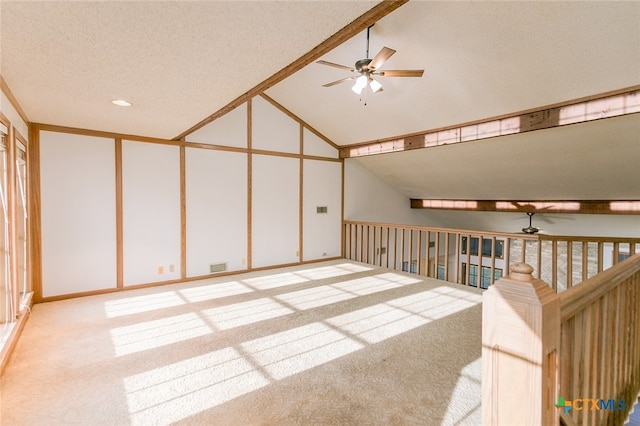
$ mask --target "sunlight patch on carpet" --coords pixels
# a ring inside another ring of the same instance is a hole
[[[125,378],[124,382],[132,425],[167,424],[184,419],[194,414],[208,409],[265,386],[271,382],[263,375],[234,348],[225,348]]]
[[[316,308],[366,295],[401,287],[405,285],[414,284],[422,281],[413,278],[391,273],[375,275],[374,276],[351,280],[328,285],[318,286],[275,296],[275,298],[284,302],[300,310]]]
[[[294,312],[293,310],[286,307],[270,298],[261,298],[244,302],[203,310],[202,313],[213,325],[220,330],[224,330],[233,328],[283,316]]]
[[[273,379],[278,380],[326,363],[363,348],[364,345],[321,323],[313,323],[307,325],[243,343],[241,347],[251,359],[266,371]]]
[[[372,268],[361,265],[351,264],[346,263],[342,264],[322,267],[304,270],[296,272],[297,275],[313,280],[325,279],[360,272],[371,270]]]
[[[189,313],[181,315],[164,318],[159,320],[147,321],[127,326],[115,328],[111,330],[111,337],[114,347],[116,356],[121,356],[167,345],[183,341],[208,334],[213,331],[196,313]]]
[[[236,281],[219,283],[202,286],[193,287],[181,290],[178,292],[186,299],[192,303],[216,299],[253,292],[254,290]]]
[[[106,301],[104,305],[107,318],[111,318],[140,313],[182,305],[186,303],[175,291],[169,291],[156,294],[147,294],[139,296],[123,298],[111,301]]]
[[[264,290],[282,287],[310,281],[310,280],[295,273],[286,272],[288,273],[283,273],[253,278],[244,279],[243,282],[255,289]]]
[[[469,399],[468,395],[482,395],[481,377],[482,365],[482,358],[480,357],[467,365],[462,369],[458,380],[447,405],[447,409],[442,424],[464,424],[468,419],[481,418],[481,404],[476,401]]]
[[[274,297],[300,310],[310,309],[350,299],[357,296],[346,292],[329,285],[325,285],[279,295]]]
[[[437,288],[386,302],[327,319],[327,322],[370,343],[377,343],[429,323],[434,320],[442,318],[481,303],[482,296],[446,287],[437,287]]]
[[[371,294],[378,292],[401,287],[405,285],[420,283],[421,281],[413,278],[391,273],[386,273],[368,277],[341,282],[333,285],[335,287],[354,294],[360,296]]]

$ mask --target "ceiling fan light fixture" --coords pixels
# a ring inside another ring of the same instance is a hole
[[[366,87],[368,80],[367,76],[363,75],[362,75],[357,78],[355,83],[352,89],[356,94],[361,94],[363,89]]]
[[[370,77],[369,78],[369,84],[371,89],[374,94],[378,92],[382,89],[382,85],[377,81]]]

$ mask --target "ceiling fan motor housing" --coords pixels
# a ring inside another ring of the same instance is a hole
[[[357,71],[361,73],[364,71],[369,71],[369,69],[368,65],[371,63],[372,59],[363,59],[359,60],[355,63],[355,67]]]

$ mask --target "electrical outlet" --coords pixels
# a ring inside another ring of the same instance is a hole
[[[169,267],[169,272],[175,272],[175,265],[171,264]]]
[[[158,266],[157,271],[158,274],[164,274],[164,267],[162,266]]]

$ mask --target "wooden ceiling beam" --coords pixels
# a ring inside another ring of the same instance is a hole
[[[533,201],[509,200],[478,200],[410,199],[411,209],[459,210],[464,211],[544,213],[585,214],[631,214],[640,215],[640,200],[537,200]]]
[[[342,44],[408,2],[408,0],[389,0],[382,1],[307,53],[272,76],[263,81],[222,108],[204,119],[174,138],[174,140],[180,140],[186,136],[227,113],[252,98],[262,93],[268,89],[314,61]]]

